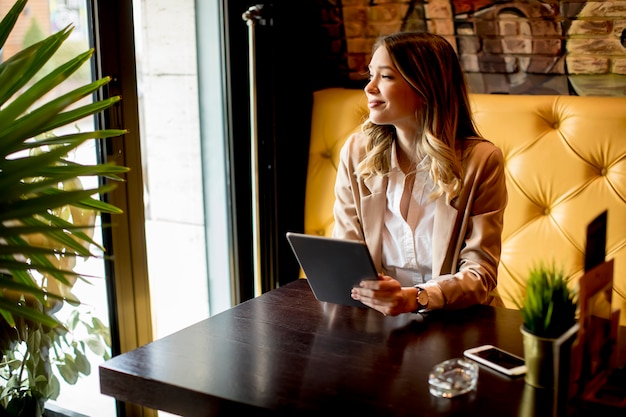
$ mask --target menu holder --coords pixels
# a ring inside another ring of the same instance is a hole
[[[616,364],[617,352],[617,327],[619,323],[619,311],[613,311],[611,306],[613,273],[614,261],[610,260],[599,265],[586,273],[580,280],[579,300],[580,304],[579,332],[573,347],[575,361],[573,366],[574,380],[577,386],[576,393],[586,400],[601,400],[595,394]]]
[[[616,369],[617,359],[617,342],[620,311],[612,307],[614,260],[605,261],[606,225],[608,212],[604,211],[590,223],[587,229],[587,241],[585,259],[585,272],[579,282],[579,327],[577,337],[573,344],[569,393],[571,397],[577,397],[584,401],[599,403],[613,407],[626,407],[626,387],[622,382],[624,369]]]

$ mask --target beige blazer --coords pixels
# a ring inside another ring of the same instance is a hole
[[[496,291],[498,263],[500,259],[503,216],[507,201],[503,156],[501,150],[485,139],[466,139],[457,151],[462,163],[464,175],[463,186],[459,195],[447,204],[445,195],[436,201],[433,233],[432,278],[424,287],[429,293],[429,309],[450,308],[461,308],[476,304],[503,305]],[[387,176],[375,176],[365,180],[355,175],[356,167],[365,155],[366,136],[360,132],[351,135],[342,147],[335,186],[334,223],[333,237],[354,240],[365,240],[377,269],[382,272],[382,232],[386,199]]]

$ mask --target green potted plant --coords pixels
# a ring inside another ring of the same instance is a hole
[[[523,335],[525,360],[527,369],[525,380],[528,384],[540,388],[553,388],[558,379],[558,374],[563,371],[561,364],[570,359],[567,353],[568,345],[564,342],[572,341],[577,327],[577,294],[571,286],[562,269],[557,268],[555,264],[548,265],[541,263],[531,268],[526,284],[524,296],[516,301],[523,318],[523,325],[521,331]],[[564,348],[563,354],[555,357],[555,352],[561,353]],[[555,344],[559,345],[555,351]]]
[[[80,374],[90,374],[86,348],[107,359],[108,329],[100,321],[80,314],[80,301],[71,293],[74,282],[89,279],[74,271],[75,259],[95,257],[92,247],[99,246],[92,238],[96,217],[101,213],[120,213],[118,208],[99,198],[111,190],[129,168],[108,164],[85,165],[72,161],[66,156],[87,140],[116,137],[125,134],[123,130],[73,131],[57,135],[56,130],[101,112],[119,101],[119,97],[97,100],[84,105],[83,99],[92,95],[111,80],[107,77],[87,83],[57,97],[48,98],[50,93],[90,60],[94,50],[86,51],[47,72],[42,70],[74,29],[68,27],[20,51],[0,64],[0,416],[42,416],[47,399],[56,399],[59,393],[59,375],[69,383],[75,383]],[[18,0],[0,23],[0,50],[4,45],[28,0]],[[63,322],[56,315],[64,305],[73,310]],[[97,178],[98,185],[84,189],[81,178]],[[81,337],[74,331],[82,325],[88,336]]]
[[[563,271],[552,265],[539,264],[531,269],[526,284],[525,295],[522,302],[518,305],[523,317],[524,329],[528,332],[541,337],[557,338],[576,323],[577,298],[574,290],[570,287]]]

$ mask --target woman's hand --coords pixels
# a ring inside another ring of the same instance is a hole
[[[379,274],[379,280],[365,280],[360,282],[359,287],[352,289],[351,297],[380,312],[384,315],[395,316],[400,314],[417,310],[417,289],[413,287],[402,287],[398,281],[389,276]]]

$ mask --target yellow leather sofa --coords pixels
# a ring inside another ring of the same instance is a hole
[[[511,296],[520,296],[530,268],[538,262],[557,262],[575,282],[583,275],[587,224],[602,212],[608,210],[606,259],[614,259],[614,306],[621,309],[621,324],[626,325],[626,98],[605,97],[506,95],[475,94],[470,97],[479,131],[502,150],[505,158],[509,202],[505,212],[501,261],[498,278],[499,291],[507,307],[516,308]],[[332,88],[314,92],[311,136],[306,187],[304,233],[330,236],[333,224],[334,183],[341,146],[350,134],[358,129],[368,112],[363,90]]]

